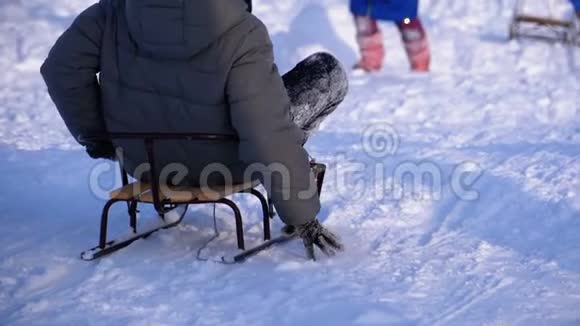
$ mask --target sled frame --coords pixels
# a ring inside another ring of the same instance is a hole
[[[562,20],[547,16],[540,16],[530,15],[523,13],[523,8],[526,0],[516,0],[515,5],[514,13],[510,27],[509,39],[513,39],[528,38],[541,40],[554,43],[562,43],[569,46],[573,46],[580,43],[580,27],[575,17],[571,20]],[[538,33],[542,31],[545,33]]]
[[[216,134],[186,133],[110,133],[107,140],[124,139],[140,140],[144,142],[147,161],[150,165],[149,174],[151,199],[141,199],[140,193],[124,198],[113,196],[104,205],[101,216],[99,242],[97,246],[81,253],[81,259],[86,260],[93,260],[117,251],[129,245],[136,240],[143,239],[158,231],[178,226],[185,216],[189,205],[213,204],[223,204],[232,209],[235,218],[237,243],[239,249],[244,250],[245,246],[243,230],[243,222],[240,210],[236,203],[226,197],[237,193],[253,195],[259,200],[262,208],[264,236],[265,242],[271,238],[270,225],[270,220],[274,215],[272,202],[259,192],[254,186],[244,187],[236,191],[225,193],[223,197],[209,200],[194,198],[187,200],[174,200],[170,198],[162,198],[161,187],[157,172],[157,167],[155,159],[154,145],[155,141],[163,140],[215,141],[220,142],[237,141],[236,136]],[[139,204],[151,204],[161,219],[165,222],[165,215],[180,205],[187,205],[185,211],[177,221],[170,222],[142,233],[137,233],[137,216]],[[118,202],[126,202],[128,210],[129,223],[134,235],[123,241],[108,241],[109,214],[111,207]],[[120,162],[121,179],[123,187],[118,189],[119,191],[136,183],[129,184],[128,174]],[[89,252],[96,252],[90,256],[84,256]]]
[[[229,260],[222,257],[223,262],[231,264],[244,262],[248,259],[258,254],[275,246],[282,245],[296,238],[295,228],[291,227],[292,231],[288,233],[288,229],[279,236],[275,238],[265,241],[261,244],[240,253]],[[313,160],[310,164],[315,177],[318,197],[320,198],[327,167],[323,164],[317,163]]]
[[[147,160],[150,165],[149,174],[150,185],[149,186],[150,196],[143,198],[141,190],[137,193],[132,190],[132,194],[128,196],[122,196],[112,193],[110,198],[104,205],[101,215],[99,241],[97,246],[81,253],[81,259],[88,261],[94,260],[113,253],[128,246],[136,240],[143,239],[158,231],[175,227],[181,223],[187,213],[189,205],[218,204],[226,205],[233,210],[236,226],[237,247],[241,250],[245,250],[242,215],[236,203],[226,197],[235,194],[249,194],[257,198],[261,204],[263,219],[263,238],[266,242],[271,240],[270,220],[276,216],[271,198],[265,196],[255,188],[255,184],[247,185],[233,185],[234,191],[228,191],[218,198],[210,199],[191,198],[190,200],[176,200],[172,198],[162,198],[161,184],[157,172],[157,167],[155,159],[154,144],[157,140],[223,141],[237,141],[236,137],[229,135],[190,133],[111,133],[106,139],[110,140],[119,139],[130,139],[143,141],[145,146]],[[112,206],[121,202],[126,202],[129,219],[129,225],[134,235],[122,240],[108,241],[109,212]],[[165,222],[165,215],[180,206],[185,205],[184,211],[176,221],[169,221],[157,227],[138,233],[137,226],[137,216],[139,203],[152,205],[161,219]],[[327,166],[311,160],[310,166],[315,175],[318,194],[321,193]],[[129,177],[121,161],[119,165],[122,179],[122,187],[115,191],[118,192],[129,189],[134,186],[140,186],[135,183],[129,183]]]

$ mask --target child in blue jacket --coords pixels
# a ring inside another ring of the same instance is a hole
[[[377,24],[377,20],[391,21],[395,23],[399,29],[410,63],[412,70],[417,71],[428,71],[430,63],[430,51],[427,36],[418,15],[418,0],[351,0],[350,5],[351,12],[354,16],[357,33],[357,41],[361,53],[361,57],[355,68],[364,70],[368,72],[377,71],[381,69],[385,53],[383,43],[382,35]]]
[[[573,5],[574,9],[576,12],[577,17],[580,18],[580,0],[571,0],[571,1]]]

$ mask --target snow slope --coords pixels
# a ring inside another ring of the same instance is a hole
[[[67,133],[47,95],[37,71],[52,43],[75,15],[92,1],[64,0],[2,0],[0,8],[0,184],[0,325],[190,325],[194,324],[271,325],[318,324],[363,325],[575,325],[580,323],[580,143],[578,107],[580,92],[579,72],[569,67],[580,51],[570,52],[562,46],[528,41],[506,41],[511,1],[480,1],[424,0],[421,7],[433,46],[433,72],[425,76],[408,73],[406,59],[394,27],[384,24],[388,55],[384,72],[369,76],[352,74],[350,96],[307,146],[313,156],[330,165],[319,218],[342,236],[349,249],[341,256],[316,263],[305,262],[299,243],[265,253],[238,267],[196,261],[196,251],[212,234],[211,207],[192,208],[183,226],[137,242],[123,251],[91,264],[78,260],[78,252],[96,244],[102,193],[91,191],[98,182],[105,190],[111,188],[112,171],[95,180],[93,172],[114,167],[88,159]],[[349,66],[357,58],[347,0],[256,1],[256,13],[269,26],[282,72],[317,49],[331,51]],[[217,216],[222,235],[203,255],[217,258],[220,252],[234,252],[233,220],[227,210],[218,208]],[[259,243],[261,228],[255,201],[237,195],[245,217],[247,242]],[[415,184],[399,175],[404,167],[426,168],[433,176]],[[111,223],[117,233],[125,232],[127,219],[120,208],[113,214]],[[144,209],[140,218],[151,221],[153,214]]]

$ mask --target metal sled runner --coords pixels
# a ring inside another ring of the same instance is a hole
[[[550,13],[544,16],[537,16],[524,13],[524,7],[527,1],[521,0],[516,0],[513,18],[510,27],[510,39],[527,38],[532,38],[539,39],[550,42],[560,42],[572,46],[580,44],[580,27],[577,20],[575,16],[569,20],[559,19],[552,17],[551,9],[549,1],[547,3]]]
[[[243,222],[240,210],[234,202],[226,197],[234,194],[243,193],[255,196],[260,202],[262,210],[264,241],[271,240],[270,221],[275,215],[271,201],[254,188],[259,184],[254,182],[216,187],[209,189],[194,187],[171,187],[160,183],[154,152],[154,141],[159,140],[224,141],[237,141],[232,136],[211,134],[167,134],[131,133],[111,133],[109,139],[132,139],[144,141],[149,166],[149,183],[136,182],[130,183],[128,175],[121,164],[122,187],[111,192],[109,199],[103,208],[101,218],[99,242],[97,246],[81,253],[81,259],[89,261],[105,256],[126,247],[137,240],[146,238],[157,231],[174,227],[181,223],[187,211],[188,205],[207,204],[222,204],[231,208],[234,214],[236,226],[237,245],[240,250],[245,250],[243,227]],[[124,238],[110,241],[107,237],[110,210],[113,205],[120,202],[125,202],[128,208],[129,224],[132,230],[132,234]],[[137,225],[138,204],[149,204],[153,206],[161,219],[161,224],[138,232]],[[317,184],[319,192],[322,186],[326,165],[314,163],[310,163],[317,176]]]

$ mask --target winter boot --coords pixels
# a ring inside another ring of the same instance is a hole
[[[430,63],[430,52],[429,45],[426,33],[419,18],[411,20],[407,19],[404,21],[397,23],[397,25],[400,31],[404,45],[406,51],[410,62],[412,71],[425,72],[429,71]]]
[[[368,72],[378,71],[381,70],[384,57],[385,54],[384,49],[382,35],[375,20],[370,17],[364,16],[355,16],[355,23],[357,31],[357,42],[359,46],[361,57],[360,61],[353,67],[356,69],[361,69]]]

